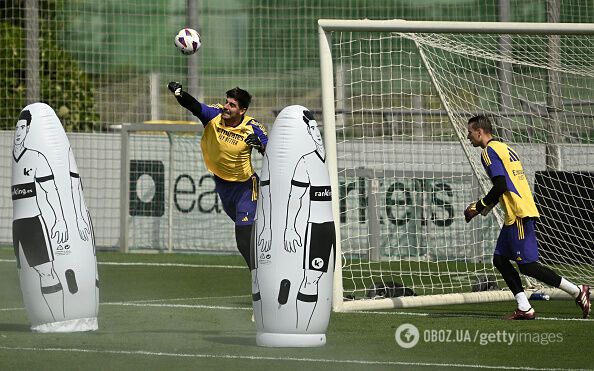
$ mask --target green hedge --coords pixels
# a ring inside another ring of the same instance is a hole
[[[39,41],[40,55],[40,101],[48,104],[56,111],[66,131],[92,131],[100,120],[94,105],[93,92],[93,85],[91,81],[80,68],[72,56],[56,45],[54,32],[45,27],[41,22],[40,27],[40,37]],[[24,32],[22,28],[6,22],[0,22],[0,72],[0,96],[3,102],[0,106],[1,129],[13,129],[20,111],[26,104],[26,70]]]

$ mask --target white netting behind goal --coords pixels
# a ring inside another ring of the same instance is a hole
[[[594,218],[591,211],[594,205],[594,36],[564,36],[437,34],[410,34],[371,32],[335,32],[332,38],[332,47],[335,89],[337,155],[340,189],[340,215],[344,297],[359,298],[376,294],[368,289],[375,283],[399,282],[421,295],[476,291],[477,276],[498,277],[490,262],[502,218],[501,209],[466,224],[463,215],[465,205],[483,195],[492,186],[480,163],[480,149],[474,149],[466,139],[468,119],[478,113],[490,116],[496,128],[496,136],[509,143],[519,153],[541,214],[538,232],[542,261],[576,282],[594,282]]]

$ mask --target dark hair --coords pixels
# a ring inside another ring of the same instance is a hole
[[[239,104],[240,108],[245,108],[246,110],[249,106],[251,102],[251,96],[247,91],[242,89],[238,87],[234,87],[236,88],[231,89],[226,92],[226,97],[236,99]]]
[[[27,124],[27,126],[30,126],[32,120],[32,116],[29,110],[23,110],[22,112],[21,110],[19,117],[17,121],[26,120]]]
[[[308,129],[309,131],[309,121],[314,120],[315,120],[315,117],[312,112],[308,110],[305,110],[304,109],[302,118]]]
[[[484,115],[478,115],[473,117],[468,120],[468,124],[471,125],[475,129],[481,129],[486,133],[491,134],[493,130],[493,128],[491,123],[489,119]]]

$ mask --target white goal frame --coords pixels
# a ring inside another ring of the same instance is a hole
[[[337,312],[359,310],[400,308],[420,306],[501,301],[512,300],[513,296],[509,290],[481,292],[378,299],[374,300],[344,300],[343,293],[342,256],[340,233],[339,190],[336,129],[335,90],[334,70],[332,59],[332,32],[388,32],[411,33],[466,33],[487,34],[594,35],[594,24],[485,22],[443,22],[392,20],[343,20],[321,19],[318,22],[322,101],[322,116],[324,128],[324,137],[333,194],[333,211],[336,229],[336,263],[334,277],[333,310]],[[558,290],[545,289],[540,291],[559,297],[570,297]]]

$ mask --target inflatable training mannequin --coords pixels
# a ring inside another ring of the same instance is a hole
[[[84,200],[81,181],[69,141],[57,116],[51,107],[43,103],[35,103],[25,107],[20,113],[15,129],[12,164],[13,242],[23,300],[33,332],[65,332],[97,330],[98,282],[93,231],[90,215]]]
[[[332,215],[330,182],[322,138],[313,115],[306,107],[296,105],[284,108],[279,114],[272,128],[263,162],[260,183],[260,191],[252,252],[256,265],[255,291],[259,291],[259,295],[252,295],[257,331],[256,341],[259,346],[282,347],[304,347],[323,346],[327,340],[325,335],[330,317],[335,253],[335,231]]]

